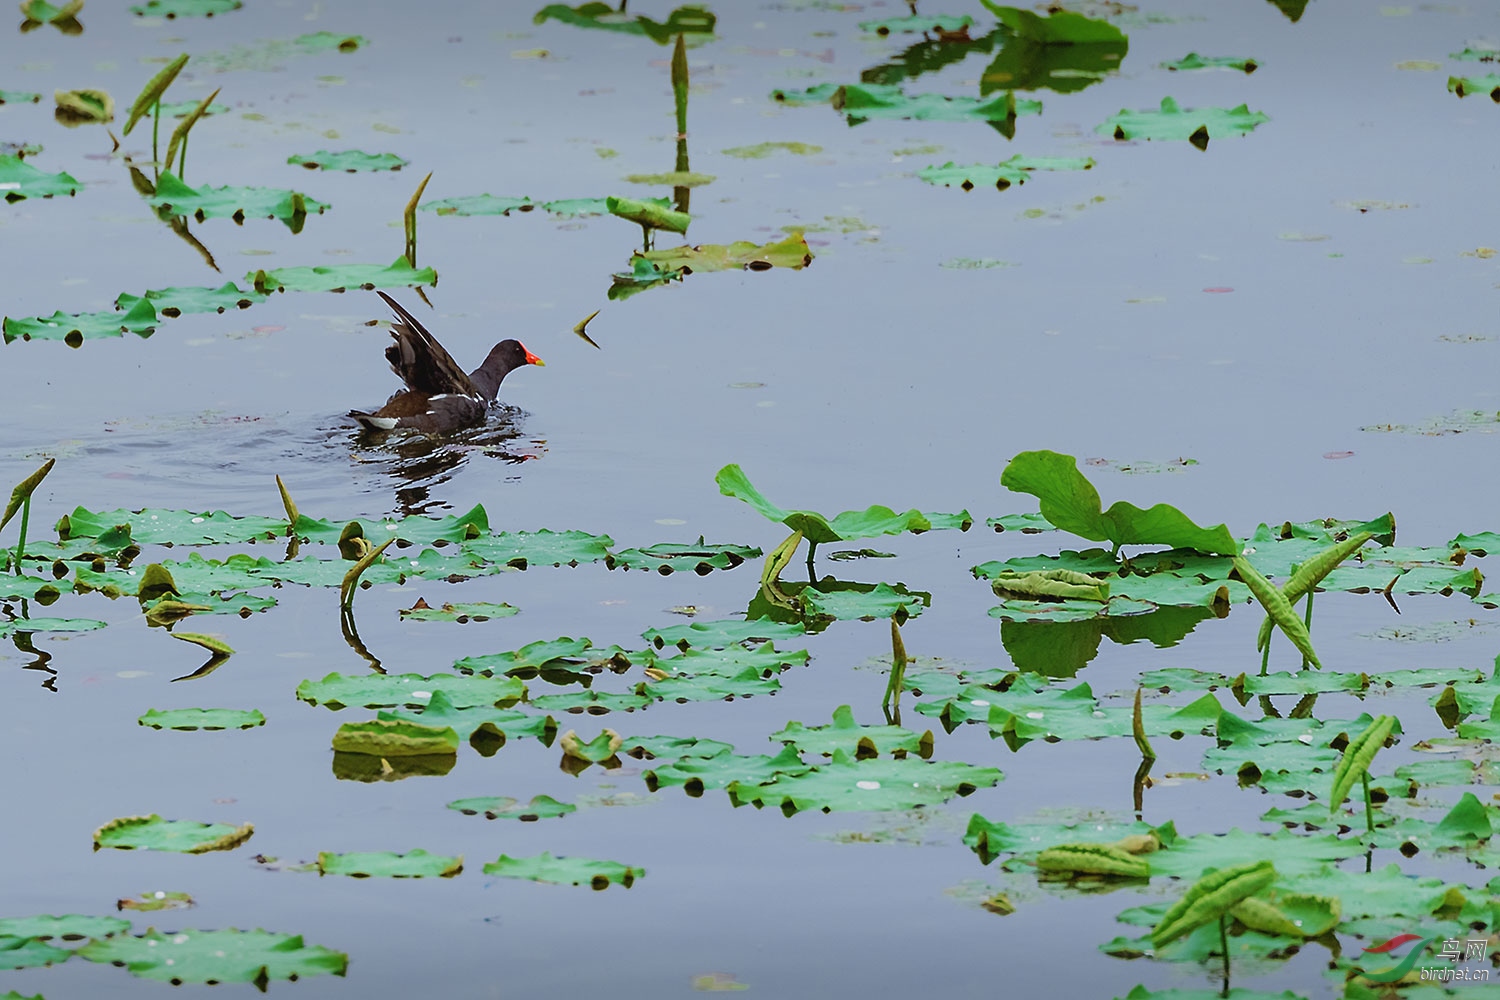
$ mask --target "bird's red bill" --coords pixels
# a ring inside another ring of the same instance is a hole
[[[528,350],[523,347],[523,351],[525,352],[525,360],[527,364],[542,366],[545,366],[545,362],[540,358]]]

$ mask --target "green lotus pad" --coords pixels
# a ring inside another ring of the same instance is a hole
[[[744,159],[764,159],[778,152],[785,152],[797,155],[813,155],[823,152],[822,146],[799,142],[769,141],[752,145],[728,148],[721,151],[723,155]]]
[[[639,759],[645,758],[674,760],[687,757],[710,758],[732,752],[734,746],[716,740],[665,736],[623,738],[617,749]]]
[[[403,255],[387,267],[365,264],[281,268],[270,271],[259,270],[246,275],[245,279],[257,292],[276,291],[289,291],[341,292],[351,288],[370,290],[380,287],[412,287],[437,284],[437,272],[431,267],[414,269]]]
[[[157,814],[146,816],[125,817],[113,820],[96,830],[93,837],[95,850],[106,848],[159,850],[193,854],[234,849],[250,838],[253,833],[253,825],[248,823],[235,827],[224,824],[212,824],[189,821],[164,820]]]
[[[23,938],[77,940],[87,938],[102,938],[128,931],[131,925],[130,921],[119,917],[73,914],[62,916],[41,915],[29,917],[0,919],[0,938]]]
[[[614,711],[631,712],[651,704],[653,699],[646,694],[586,690],[538,696],[530,700],[530,705],[542,710],[599,715]]]
[[[183,930],[166,935],[153,929],[140,936],[122,935],[91,942],[78,951],[81,957],[90,961],[123,965],[133,976],[176,984],[254,983],[263,991],[270,980],[289,980],[320,974],[345,975],[348,955],[315,945],[306,945],[301,936],[232,929],[213,931]]]
[[[49,966],[55,963],[64,962],[73,957],[74,951],[55,947],[35,938],[0,937],[0,970],[16,970]],[[10,995],[27,1000],[19,994],[14,992]],[[39,994],[29,1000],[42,1000]],[[1,996],[0,1000],[9,1000]]]
[[[414,516],[397,519],[316,519],[300,514],[294,526],[299,537],[309,541],[332,544],[339,542],[350,525],[357,524],[364,537],[376,545],[388,538],[419,544],[428,544],[438,541],[461,542],[485,537],[490,529],[488,516],[483,504],[478,504],[463,514],[435,517]]]
[[[131,540],[139,544],[199,545],[262,540],[285,534],[287,522],[283,519],[255,516],[236,517],[222,511],[199,511],[150,508],[134,511],[120,509],[98,512],[79,506],[60,518],[55,527],[61,539],[100,539],[119,525],[129,525]]]
[[[919,533],[942,525],[934,522],[936,518],[959,519],[956,525],[963,531],[973,521],[967,510],[958,515],[929,515],[913,509],[899,515],[890,508],[876,505],[861,511],[846,511],[830,518],[813,511],[787,510],[779,507],[768,500],[757,490],[737,463],[720,468],[715,478],[721,493],[746,502],[768,519],[781,522],[796,531],[801,531],[808,541],[817,544],[908,532]]]
[[[697,622],[660,629],[651,629],[643,633],[643,638],[659,649],[670,643],[683,650],[691,648],[722,649],[747,643],[759,644],[778,639],[799,637],[806,633],[799,625],[780,623],[762,619],[745,621],[733,619],[711,622]]]
[[[1171,71],[1188,71],[1208,69],[1227,69],[1240,71],[1247,74],[1252,73],[1258,68],[1259,64],[1255,59],[1244,57],[1209,57],[1201,56],[1195,52],[1191,52],[1179,60],[1162,62],[1159,67]]]
[[[1232,556],[1240,549],[1224,524],[1204,529],[1171,505],[1159,504],[1145,510],[1120,500],[1104,511],[1097,491],[1078,469],[1075,457],[1045,450],[1023,452],[1012,459],[1002,473],[1001,484],[1014,491],[1039,497],[1042,514],[1055,526],[1094,541],[1110,541],[1117,547],[1127,544],[1151,544],[1190,548],[1207,553]]]
[[[782,652],[776,650],[771,642],[767,641],[758,647],[750,648],[734,644],[724,648],[688,648],[679,655],[655,660],[649,665],[671,676],[695,677],[709,675],[728,678],[738,675],[747,667],[756,670],[762,677],[769,677],[792,666],[806,666],[810,654],[805,650]]]
[[[727,788],[734,802],[779,806],[787,816],[805,809],[819,809],[825,812],[903,810],[937,804],[996,784],[1004,777],[998,769],[957,762],[928,762],[909,759],[881,759],[855,760],[840,750],[835,750],[832,761],[799,775],[781,774],[762,784],[732,783]]]
[[[519,198],[494,196],[486,193],[478,195],[453,197],[425,202],[418,206],[420,210],[434,212],[441,216],[488,216],[499,215],[508,216],[513,211],[530,212],[535,206],[528,197]]]
[[[860,758],[882,754],[903,757],[908,753],[916,753],[925,758],[932,754],[933,736],[931,730],[919,734],[898,726],[859,725],[854,718],[850,705],[841,705],[833,711],[832,724],[808,727],[797,721],[789,722],[783,730],[769,735],[769,739],[793,745],[801,751],[829,756],[840,750]]]
[[[247,217],[271,217],[293,226],[297,217],[324,212],[330,206],[297,192],[285,189],[250,187],[193,188],[168,171],[164,171],[157,180],[155,193],[147,199],[148,203],[176,215],[192,215],[200,221],[210,218],[231,218],[240,223]]]
[[[407,165],[408,161],[393,153],[368,153],[357,150],[334,152],[321,150],[309,156],[293,155],[287,160],[288,164],[300,165],[308,169],[317,169],[350,172],[396,171]]]
[[[795,746],[787,745],[775,756],[722,753],[707,758],[683,757],[644,771],[642,777],[653,792],[663,787],[681,786],[690,796],[699,796],[708,788],[726,788],[732,785],[749,786],[770,782],[782,775],[803,775],[813,770],[813,766],[804,762]]]
[[[521,804],[516,799],[507,797],[481,797],[461,799],[448,803],[447,808],[471,815],[483,814],[489,820],[500,818],[515,819],[525,822],[532,822],[544,818],[558,818],[576,811],[577,806],[558,801],[546,795],[536,795],[528,804]]]
[[[483,706],[499,706],[525,697],[525,683],[513,678],[446,675],[423,676],[418,674],[347,676],[332,672],[321,680],[303,680],[296,689],[298,699],[337,710],[349,705],[368,708],[404,706],[421,707],[429,703],[437,692],[442,691],[454,708],[471,708]]]
[[[631,270],[627,272],[617,272],[612,275],[611,284],[607,294],[610,301],[621,301],[648,289],[664,285],[674,280],[681,281],[685,273],[683,269],[654,263],[638,252],[631,256]]]
[[[932,16],[913,15],[858,23],[860,30],[884,36],[895,33],[939,33],[950,34],[964,31],[974,24],[973,19],[967,15],[938,15]]]
[[[637,253],[633,259],[643,259],[655,265],[657,270],[679,272],[686,274],[730,270],[766,270],[777,267],[799,270],[811,263],[813,256],[802,233],[795,233],[780,241],[758,245],[743,240],[725,245],[686,246]]]
[[[917,172],[918,178],[930,184],[950,187],[957,186],[967,191],[976,187],[992,186],[1002,191],[1011,186],[1024,183],[1034,171],[1084,170],[1092,168],[1096,162],[1091,158],[1073,158],[1055,157],[1033,158],[1018,154],[995,165],[978,164],[957,166],[951,161],[941,166],[929,166]]]
[[[930,604],[930,594],[908,592],[903,585],[873,584],[820,589],[826,585],[805,585],[797,588],[787,587],[787,592],[793,595],[806,617],[850,621],[894,618],[900,623],[918,615]]]
[[[188,100],[179,102],[162,102],[160,108],[163,117],[184,118],[195,111],[202,102],[197,100]],[[225,114],[231,110],[228,106],[212,102],[202,113],[202,117],[207,117]]]
[[[634,548],[608,554],[605,560],[608,568],[653,570],[666,576],[676,571],[689,571],[703,576],[715,569],[725,570],[738,566],[747,559],[760,557],[763,551],[759,547],[731,544],[706,544],[701,536],[696,543],[661,543],[644,548]]]
[[[1262,112],[1250,112],[1246,104],[1231,109],[1209,108],[1183,110],[1172,97],[1163,97],[1159,109],[1134,112],[1123,110],[1097,127],[1096,132],[1122,140],[1140,139],[1153,140],[1188,140],[1201,149],[1206,147],[1211,138],[1247,134],[1270,118]]]
[[[108,627],[106,622],[88,619],[43,618],[0,620],[0,637],[21,632],[48,634],[76,633],[96,630]],[[5,586],[5,582],[0,582],[0,589]]]
[[[130,11],[141,16],[158,16],[170,19],[181,17],[208,17],[240,9],[243,5],[242,0],[147,0],[142,4],[131,6]]]
[[[462,738],[469,739],[480,733],[503,739],[533,736],[550,745],[558,725],[551,716],[542,716],[488,706],[457,708],[447,693],[441,688],[434,691],[426,706],[419,710],[394,709],[380,711],[376,717],[382,721],[407,721],[425,727],[450,728]]]
[[[229,308],[245,309],[265,299],[268,295],[259,292],[242,290],[231,281],[216,289],[205,287],[170,288],[146,291],[144,297],[152,302],[163,316],[174,318],[184,313],[225,312]],[[117,309],[130,310],[140,298],[126,293],[117,297],[115,304]]]
[[[26,319],[3,318],[3,340],[8,343],[19,338],[23,340],[59,340],[73,347],[79,347],[84,340],[117,337],[128,331],[147,338],[155,331],[157,320],[156,308],[148,301],[140,300],[127,312],[105,312],[81,314],[66,314],[59,310],[51,316]]]
[[[569,218],[610,214],[607,196],[597,198],[583,198],[561,199],[546,202],[541,205],[544,211],[562,218]],[[672,202],[668,197],[639,199],[662,208],[670,208]]]
[[[792,106],[805,106],[828,103],[839,90],[839,85],[832,83],[825,83],[801,90],[777,90],[772,92],[771,99],[776,102]]]
[[[760,670],[753,666],[747,666],[732,676],[708,674],[693,676],[675,676],[638,685],[635,693],[662,700],[683,703],[691,701],[732,700],[737,697],[748,697],[758,694],[774,694],[781,686],[775,678],[763,678]]]
[[[978,813],[973,813],[962,839],[964,844],[976,852],[986,864],[1003,854],[1013,854],[1027,859],[1043,850],[1070,843],[1085,842],[1114,842],[1129,837],[1159,837],[1155,829],[1143,822],[1119,820],[1109,816],[1085,820],[1033,819],[1018,820],[1011,824],[990,820]]]
[[[138,719],[139,725],[155,729],[194,730],[220,730],[256,728],[265,724],[265,716],[258,710],[214,709],[185,708],[166,710],[151,709]]]
[[[1450,93],[1455,93],[1461,98],[1471,94],[1488,94],[1493,100],[1500,104],[1500,75],[1491,73],[1483,76],[1453,77],[1448,78],[1447,88]]]
[[[1020,116],[1041,114],[1041,101],[1016,98],[1013,91],[1005,91],[988,98],[951,97],[935,94],[906,95],[897,85],[863,84],[850,84],[838,88],[830,96],[832,106],[845,114],[850,124],[855,125],[871,119],[886,119],[932,121],[983,121],[993,123],[1004,123]]]
[[[596,648],[587,637],[576,639],[564,636],[554,640],[540,640],[511,651],[467,657],[455,662],[454,668],[466,674],[479,674],[484,676],[528,674],[532,676],[543,671],[562,668],[585,668],[590,665],[605,666],[629,666],[632,661],[619,647]]]
[[[513,616],[519,613],[519,609],[507,603],[476,602],[455,604],[445,603],[439,608],[433,608],[420,601],[416,607],[400,610],[401,620],[428,621],[445,621],[463,623],[473,621],[480,622]]]
[[[446,726],[437,726],[400,719],[388,719],[342,724],[332,739],[332,750],[342,753],[357,753],[386,758],[440,755],[454,755],[457,751],[459,736],[453,728]]]
[[[490,875],[564,885],[589,885],[596,890],[606,889],[613,883],[629,888],[637,878],[643,877],[646,873],[644,869],[610,861],[571,857],[555,857],[548,852],[532,857],[514,858],[503,854],[495,861],[484,865],[483,872]]]
[[[549,20],[555,20],[575,27],[612,31],[645,36],[662,45],[667,44],[677,36],[712,36],[716,22],[716,16],[705,8],[697,5],[685,5],[672,10],[665,21],[659,22],[644,15],[629,14],[609,3],[595,0],[571,8],[565,4],[551,4],[544,7],[533,16],[534,23],[540,25]]]
[[[576,530],[556,531],[541,529],[537,531],[502,532],[468,541],[463,546],[464,552],[496,565],[523,570],[531,565],[570,566],[605,560],[614,541],[611,537]]]
[[[15,91],[11,91],[0,89],[0,104],[13,103],[39,103],[41,98],[40,94],[31,92]]]
[[[0,155],[0,191],[7,202],[16,202],[30,197],[51,198],[57,195],[73,195],[83,188],[82,184],[66,172],[49,174],[24,162],[18,155]]]
[[[422,849],[415,849],[403,855],[390,852],[360,852],[344,853],[320,852],[317,859],[317,868],[320,875],[344,875],[358,878],[373,877],[411,878],[428,877],[452,878],[463,871],[463,856],[451,857],[430,854]]]

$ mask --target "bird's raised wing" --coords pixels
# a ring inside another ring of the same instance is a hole
[[[395,300],[383,291],[376,291],[398,317],[392,326],[393,344],[387,347],[385,353],[392,370],[413,390],[434,395],[447,394],[476,395],[477,391],[469,377],[425,327]]]

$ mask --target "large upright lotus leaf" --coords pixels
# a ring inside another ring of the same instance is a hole
[[[1041,114],[1042,102],[1016,98],[1011,90],[989,98],[952,97],[936,94],[906,95],[900,87],[874,84],[850,84],[839,88],[831,98],[833,106],[844,113],[851,125],[874,119],[937,121],[983,121],[993,123],[1012,121],[1018,116]]]
[[[356,753],[387,758],[451,755],[457,752],[459,737],[454,728],[404,720],[379,719],[375,720],[342,724],[332,739],[332,749],[337,753]]]
[[[477,195],[459,196],[425,202],[419,205],[420,210],[434,212],[441,216],[509,216],[512,211],[530,212],[535,206],[529,197],[494,196],[487,193]]]
[[[1128,39],[1119,29],[1105,21],[1091,19],[1070,11],[1055,11],[1047,18],[1020,8],[999,6],[985,1],[1009,32],[995,58],[980,77],[981,96],[997,91],[1050,89],[1060,93],[1077,92],[1097,82],[1118,69],[1128,51]]]
[[[799,775],[809,773],[813,766],[804,762],[795,746],[787,745],[776,756],[725,753],[706,758],[686,757],[644,771],[643,776],[652,792],[662,787],[681,786],[691,795],[701,795],[705,789],[728,787],[732,784],[751,786],[773,781],[780,775]]]
[[[633,548],[611,553],[606,557],[606,565],[610,568],[653,570],[665,576],[677,571],[689,571],[703,576],[715,569],[725,570],[738,566],[747,559],[762,556],[760,547],[732,544],[707,544],[701,535],[697,543],[660,543],[644,548]]]
[[[1492,73],[1481,76],[1453,76],[1448,79],[1447,88],[1450,93],[1454,93],[1461,98],[1471,94],[1488,94],[1493,100],[1500,104],[1500,75]]]
[[[876,505],[861,511],[845,511],[830,519],[816,512],[783,509],[766,499],[752,484],[738,464],[730,464],[720,469],[715,478],[722,494],[745,501],[770,520],[778,521],[801,533],[808,541],[819,544],[907,532],[919,533],[935,527],[929,516],[915,509],[899,514],[887,507]]]
[[[549,4],[536,13],[533,19],[539,25],[551,19],[576,27],[606,30],[645,36],[664,46],[681,33],[694,41],[713,35],[717,17],[703,6],[685,5],[672,10],[665,21],[660,22],[644,15],[626,13],[624,8],[595,0],[573,7],[563,4]]]
[[[1247,134],[1270,118],[1262,112],[1251,112],[1244,103],[1232,109],[1216,108],[1182,109],[1172,97],[1163,97],[1159,109],[1139,111],[1122,110],[1097,127],[1096,132],[1120,139],[1175,140],[1189,140],[1202,147],[1212,138]]]
[[[431,854],[421,849],[415,849],[405,854],[398,854],[391,852],[354,852],[346,853],[320,852],[317,859],[317,868],[320,875],[344,875],[358,878],[373,877],[411,878],[430,877],[452,878],[463,871],[463,856],[451,857]]]
[[[218,288],[198,287],[154,289],[146,291],[144,297],[152,301],[161,314],[170,318],[174,318],[184,313],[224,312],[231,308],[246,309],[268,297],[263,293],[242,290],[231,281]],[[124,294],[116,299],[116,309],[130,309],[136,300],[135,296]]]
[[[207,218],[232,218],[239,222],[248,217],[271,217],[293,225],[294,217],[322,213],[328,205],[297,192],[286,189],[247,187],[192,188],[168,171],[164,171],[157,180],[155,194],[147,199],[148,203],[177,215],[193,215],[201,221]]]
[[[258,710],[185,708],[164,710],[151,709],[138,719],[139,725],[155,729],[194,730],[220,730],[256,728],[265,724],[265,716]]]
[[[365,537],[376,545],[388,538],[418,544],[430,544],[437,541],[461,542],[486,536],[490,529],[488,515],[482,504],[478,504],[466,513],[435,518],[420,516],[375,521],[358,519],[314,519],[304,515],[299,516],[294,527],[299,537],[319,543],[337,543],[349,523],[358,523]]]
[[[335,152],[322,150],[310,155],[293,155],[287,160],[289,164],[302,166],[306,168],[355,173],[362,172],[396,171],[407,165],[408,161],[393,153],[368,153],[358,150],[350,150]]]
[[[146,0],[144,4],[134,5],[130,9],[133,13],[143,16],[158,16],[170,19],[181,17],[208,17],[240,9],[243,5],[242,0]]]
[[[95,850],[104,848],[161,850],[192,854],[234,849],[249,839],[253,832],[253,825],[248,823],[235,827],[224,824],[211,824],[191,821],[164,820],[157,814],[146,816],[125,817],[113,820],[96,830],[93,837]]]
[[[485,705],[470,707],[456,707],[453,700],[445,690],[441,688],[433,692],[425,707],[418,709],[391,709],[379,711],[377,718],[382,721],[400,721],[413,722],[426,727],[447,727],[456,732],[460,738],[469,739],[479,732],[505,739],[533,736],[550,745],[558,725],[551,716],[541,716]]]
[[[429,703],[438,691],[443,692],[454,708],[471,708],[483,706],[497,706],[520,699],[525,695],[525,683],[513,678],[495,678],[446,674],[427,677],[417,674],[347,676],[331,672],[320,681],[305,680],[295,689],[298,699],[336,709],[351,706],[371,708],[402,706],[422,707]]]
[[[23,161],[18,155],[0,155],[0,191],[7,202],[15,202],[30,197],[50,198],[59,195],[72,195],[82,188],[82,184],[66,172],[49,174]]]
[[[483,866],[484,873],[490,875],[564,885],[589,885],[596,890],[604,890],[614,883],[629,888],[636,878],[643,877],[646,873],[643,868],[625,865],[617,862],[576,857],[555,857],[548,852],[532,857],[512,857],[503,854],[495,861]]]
[[[81,956],[90,961],[124,965],[134,976],[176,984],[256,983],[263,991],[268,981],[296,979],[311,975],[331,973],[344,976],[349,956],[317,945],[305,945],[302,936],[232,929],[213,931],[183,930],[164,935],[153,928],[140,936],[123,935],[90,942],[78,951]]]
[[[1355,839],[1344,840],[1332,835],[1306,836],[1279,829],[1272,833],[1249,833],[1236,827],[1223,834],[1206,833],[1188,837],[1178,836],[1160,850],[1148,856],[1153,876],[1164,875],[1194,879],[1206,869],[1226,868],[1262,860],[1273,861],[1283,876],[1296,876],[1298,891],[1321,892],[1299,881],[1301,877],[1326,865],[1363,854],[1365,847]]]
[[[1195,52],[1189,52],[1186,56],[1178,60],[1162,62],[1159,67],[1171,71],[1188,71],[1208,69],[1229,69],[1243,72],[1247,74],[1254,72],[1258,67],[1258,62],[1254,58],[1228,56],[1220,57],[1212,57],[1202,56]]]
[[[388,266],[361,264],[281,268],[267,272],[263,270],[249,273],[245,279],[258,291],[344,291],[351,288],[370,290],[380,287],[416,287],[422,285],[435,285],[438,273],[431,267],[415,269],[403,255]]]
[[[0,938],[24,938],[77,940],[87,938],[101,938],[128,931],[132,925],[130,921],[119,917],[72,914],[61,916],[41,915],[37,916],[0,919]]]
[[[558,818],[577,810],[575,805],[558,801],[546,795],[537,795],[527,804],[520,804],[515,799],[506,797],[479,797],[456,800],[447,804],[447,808],[469,815],[483,814],[488,819],[505,818],[531,822],[544,818]]]
[[[965,190],[992,186],[1000,190],[1025,183],[1033,171],[1085,170],[1094,167],[1095,161],[1091,158],[1069,158],[1061,157],[1033,158],[1016,155],[997,164],[975,164],[959,166],[950,161],[941,166],[929,166],[917,172],[917,177],[927,183],[939,186],[960,187]]]
[[[998,769],[955,762],[885,759],[856,760],[837,750],[831,761],[800,775],[780,774],[767,783],[753,785],[737,781],[727,787],[734,801],[781,808],[787,814],[814,808],[827,812],[904,810],[940,803],[998,783],[1004,777]]]
[[[525,570],[529,565],[572,566],[605,560],[614,541],[608,535],[595,535],[576,530],[556,531],[541,529],[537,531],[500,532],[490,536],[477,538],[464,543],[463,550],[490,563]]]
[[[797,721],[790,721],[783,730],[770,734],[769,738],[795,746],[801,751],[829,756],[839,749],[850,755],[867,756],[876,754],[903,755],[914,752],[924,757],[931,755],[933,738],[931,730],[919,734],[895,725],[860,725],[855,721],[851,705],[842,705],[835,709],[830,724],[808,727]]]
[[[801,627],[762,619],[742,621],[735,618],[710,622],[694,622],[662,629],[648,629],[642,636],[659,650],[669,643],[685,650],[689,648],[721,649],[746,643],[760,644],[777,639],[798,637],[806,633]]]
[[[748,697],[758,694],[774,694],[781,686],[775,678],[763,678],[760,670],[753,666],[746,666],[739,673],[729,676],[710,674],[675,676],[638,685],[637,693],[660,700],[684,703],[691,701],[730,700],[738,697]]]
[[[119,337],[125,332],[132,332],[143,338],[148,337],[156,330],[157,316],[154,304],[143,299],[134,304],[128,312],[105,312],[81,314],[66,314],[59,310],[51,316],[22,319],[6,317],[0,325],[5,343],[9,343],[18,338],[24,340],[60,340],[72,347],[79,347],[84,340]]]
[[[1002,473],[1001,482],[1007,488],[1039,497],[1042,514],[1057,527],[1091,540],[1112,542],[1117,547],[1127,544],[1153,544],[1190,548],[1217,555],[1235,555],[1239,548],[1224,524],[1202,528],[1176,508],[1162,503],[1145,510],[1120,500],[1104,511],[1097,491],[1078,468],[1075,457],[1044,450],[1023,452],[1013,458]]]
[[[765,270],[775,267],[801,269],[811,263],[813,256],[802,233],[794,233],[780,241],[759,245],[746,241],[739,241],[725,245],[697,245],[647,251],[642,255],[660,269],[680,270],[685,273],[731,270]]]
[[[286,520],[252,515],[237,517],[222,511],[199,511],[151,508],[135,511],[120,509],[96,512],[80,506],[58,520],[56,529],[62,539],[90,538],[95,539],[119,525],[129,524],[132,538],[137,544],[201,545],[262,540],[285,534]]]
[[[0,970],[14,970],[43,967],[66,961],[72,957],[73,951],[55,947],[36,938],[0,936]],[[28,1000],[17,993],[11,993],[20,1000]],[[40,993],[29,1000],[41,1000]]]

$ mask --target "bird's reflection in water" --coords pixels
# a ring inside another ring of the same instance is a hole
[[[436,436],[405,431],[377,432],[358,430],[349,433],[350,455],[354,462],[380,469],[398,484],[395,493],[399,512],[405,516],[426,514],[445,507],[447,502],[431,497],[432,489],[448,482],[469,461],[495,460],[515,465],[542,458],[546,452],[546,440],[527,435],[524,431],[525,410],[501,406],[493,410],[486,424]]]

